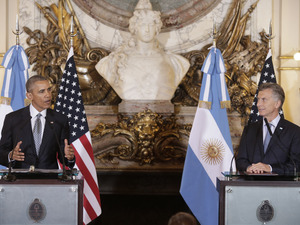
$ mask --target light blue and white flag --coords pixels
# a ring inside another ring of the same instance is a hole
[[[25,85],[28,78],[28,69],[30,65],[26,54],[22,46],[18,45],[13,45],[7,52],[4,56],[1,66],[5,67],[5,72],[1,94],[0,101],[0,131],[2,130],[3,122],[6,114],[12,111],[14,111],[24,107],[25,105],[26,94]]]
[[[202,67],[203,76],[199,102],[199,106],[197,109],[189,139],[189,143],[186,156],[181,184],[180,192],[185,201],[201,225],[218,225],[218,220],[219,196],[216,187],[216,178],[222,176],[221,172],[230,170],[230,165],[233,155],[233,151],[227,115],[226,108],[230,107],[230,102],[224,74],[225,72],[225,67],[220,50],[214,47],[210,51]],[[235,168],[235,162],[233,162],[233,168]]]

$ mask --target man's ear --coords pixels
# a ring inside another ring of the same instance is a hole
[[[28,92],[26,92],[26,97],[30,100],[32,100],[32,93]]]
[[[279,99],[276,103],[275,107],[280,110],[281,106],[282,105],[280,100]]]

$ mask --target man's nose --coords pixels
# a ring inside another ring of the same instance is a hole
[[[257,105],[258,107],[261,103],[261,101],[259,100],[257,100]]]
[[[50,91],[46,91],[46,95],[47,97],[50,96],[51,97],[52,96],[52,92]]]

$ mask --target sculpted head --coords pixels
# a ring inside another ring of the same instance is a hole
[[[148,42],[152,41],[161,30],[162,24],[159,11],[153,11],[152,8],[151,3],[147,0],[140,0],[135,9],[133,17],[130,18],[129,23],[129,31],[134,35],[140,40],[144,42]]]
[[[189,67],[188,60],[179,55],[168,52],[162,46],[157,37],[162,27],[160,12],[151,10],[153,9],[149,0],[139,0],[139,1],[129,21],[129,30],[131,34],[125,41],[108,56],[103,58],[97,63],[96,68],[99,73],[112,87],[120,97],[124,100],[170,100]],[[144,124],[138,127],[139,130],[143,129],[144,133],[146,129],[151,130],[153,126]]]

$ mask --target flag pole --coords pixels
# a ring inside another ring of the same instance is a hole
[[[75,39],[73,38],[77,35],[77,31],[75,34],[74,32],[74,26],[73,28],[74,24],[74,20],[72,15],[71,17],[71,21],[70,30],[70,48],[72,48],[74,43],[73,39]]]
[[[213,19],[213,30],[212,34],[213,42],[213,47],[217,47],[216,46],[217,33],[216,28],[215,19]]]
[[[83,38],[84,45],[85,45],[88,51],[90,50],[90,46],[89,45],[86,37],[81,26],[79,21],[77,17],[70,1],[71,0],[66,0],[66,2],[71,12],[72,18],[74,15],[74,19],[75,23],[77,26],[80,33]]]
[[[76,70],[75,59],[73,48],[73,43],[72,38],[77,34],[74,34],[74,21],[71,17],[70,32],[67,34],[70,35],[70,49],[61,81],[54,108],[54,111],[67,115],[70,129],[69,138],[70,144],[74,149],[76,160],[75,168],[80,171],[80,175],[84,180],[84,184],[83,193],[84,197],[83,204],[83,224],[87,224],[100,215],[102,211],[101,209],[100,198],[97,175],[94,159],[91,137],[87,121],[87,119],[80,87],[78,75]],[[76,24],[76,29],[75,33],[77,33],[78,26]]]
[[[269,43],[269,49],[271,49],[271,40],[276,36],[272,36],[272,20],[270,20],[269,29],[269,34],[266,34],[264,35],[269,41],[268,45]]]
[[[20,41],[19,37],[21,33],[22,35],[23,31],[20,31],[19,26],[19,16],[17,12],[16,17],[16,30],[11,32],[14,32],[12,33],[16,35],[16,44],[17,46],[20,45]]]
[[[259,78],[258,86],[263,83],[267,83],[269,82],[273,83],[277,83],[274,69],[272,59],[272,57],[271,40],[276,36],[272,36],[272,20],[270,20],[269,29],[269,34],[265,33],[264,35],[267,40],[268,38],[269,43],[267,56],[266,57],[265,62],[261,71],[260,80]],[[257,101],[258,89],[257,89],[253,102],[250,113],[248,123],[248,125],[252,123],[262,119],[262,118],[259,114],[257,106]],[[281,110],[280,113],[283,117],[283,113]]]

